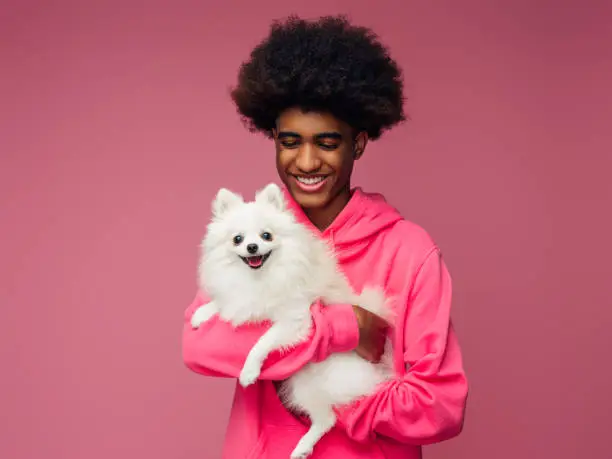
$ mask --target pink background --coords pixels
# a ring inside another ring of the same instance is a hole
[[[356,184],[382,192],[408,217],[428,229],[442,247],[455,281],[455,320],[472,386],[465,431],[457,440],[426,449],[427,459],[602,458],[609,454],[612,371],[610,366],[612,311],[611,271],[612,71],[612,9],[607,1],[291,1],[214,2],[3,2],[0,11],[0,359],[0,457],[4,459],[219,458],[233,383],[196,376],[182,366],[180,344],[183,311],[195,292],[196,248],[209,215],[209,201],[217,187],[226,186],[248,193],[275,177],[272,144],[243,130],[226,93],[241,60],[266,32],[269,20],[295,11],[309,16],[343,11],[379,32],[405,70],[410,122],[370,146],[356,173]]]

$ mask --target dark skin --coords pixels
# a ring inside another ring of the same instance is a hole
[[[363,132],[356,132],[352,127],[328,113],[318,112],[304,112],[298,108],[285,110],[278,118],[276,128],[273,132],[276,149],[276,164],[279,177],[310,220],[320,231],[324,231],[348,203],[351,197],[351,178],[355,161],[361,158],[367,145],[367,134]],[[358,323],[360,338],[356,352],[363,358],[372,362],[378,362],[382,356],[388,325],[383,319],[354,304],[353,308]],[[306,178],[324,178],[324,185],[316,191],[304,191],[297,182],[297,177]]]

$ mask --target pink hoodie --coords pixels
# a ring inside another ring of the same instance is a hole
[[[451,280],[438,248],[425,231],[402,218],[380,195],[368,194],[357,188],[348,204],[322,235],[309,221],[299,206],[286,194],[290,206],[299,221],[333,243],[341,267],[357,291],[366,284],[384,286],[389,294],[396,297],[396,325],[393,331],[395,378],[387,382],[374,394],[338,411],[340,421],[316,446],[311,459],[329,458],[416,459],[421,457],[421,445],[442,441],[458,435],[462,428],[467,394],[467,381],[463,370],[461,352],[450,320],[451,298]],[[237,384],[223,454],[223,459],[287,459],[300,438],[307,431],[308,421],[287,411],[279,400],[273,381],[285,379],[310,361],[321,361],[332,353],[354,350],[358,343],[358,327],[350,304],[327,307],[316,304],[312,306],[313,330],[308,341],[292,350],[273,354],[265,361],[259,381],[246,389]],[[214,318],[195,331],[189,321],[196,308],[208,301],[200,291],[185,313],[183,340],[183,356],[186,365],[195,372],[210,376],[237,378],[248,353],[269,324],[244,326],[234,329],[228,324]]]

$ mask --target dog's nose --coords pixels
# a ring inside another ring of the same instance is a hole
[[[258,249],[258,245],[253,243],[247,245],[247,250],[250,254],[254,254],[257,253]]]

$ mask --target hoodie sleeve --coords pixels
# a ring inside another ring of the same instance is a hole
[[[462,429],[468,388],[459,345],[450,320],[451,298],[451,279],[438,249],[434,249],[426,258],[418,271],[411,289],[407,285],[404,294],[405,309],[396,326],[404,333],[397,333],[396,353],[400,348],[403,353],[404,366],[394,379],[383,384],[376,393],[338,412],[339,420],[351,438],[358,441],[365,441],[378,435],[391,438],[402,443],[420,445],[430,444],[449,439],[459,434]]]
[[[196,297],[185,311],[182,341],[182,352],[185,365],[194,372],[209,376],[237,378],[252,347],[270,326],[270,323],[246,325],[236,328],[215,316],[196,329],[192,328],[190,321],[195,310],[209,301],[201,292]],[[271,353],[265,361],[259,379],[270,380],[284,380],[311,361],[322,361],[332,353],[349,351],[356,348],[359,340],[359,332],[356,318],[351,305],[332,305],[324,307],[318,302],[311,306],[312,326],[309,338],[302,343],[290,349]]]

